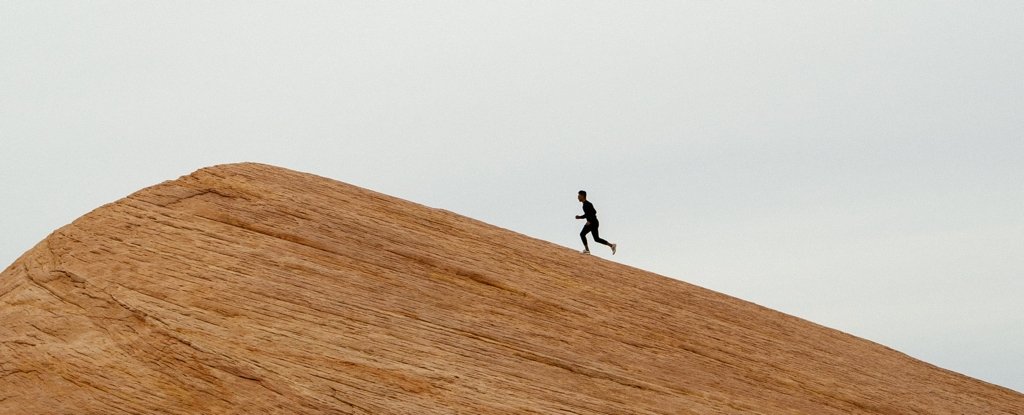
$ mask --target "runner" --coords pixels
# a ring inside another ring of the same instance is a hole
[[[583,203],[584,215],[577,215],[575,219],[586,219],[586,223],[580,234],[582,240],[585,248],[582,252],[584,254],[590,254],[588,243],[586,236],[587,233],[592,233],[595,242],[606,245],[610,247],[614,256],[616,252],[617,245],[600,238],[599,233],[599,222],[596,215],[597,212],[592,203],[587,200],[587,195],[586,191],[580,190],[578,193],[578,200]]]

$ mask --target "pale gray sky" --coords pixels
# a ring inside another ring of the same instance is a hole
[[[475,218],[579,250],[576,190],[586,189],[600,212],[603,236],[622,246],[614,260],[710,288],[887,345],[933,364],[1024,392],[1024,109],[1024,2],[674,1],[324,1],[9,1],[0,2],[0,178],[2,185],[0,263],[7,265],[57,227],[134,191],[215,163],[256,161],[318,174]]]

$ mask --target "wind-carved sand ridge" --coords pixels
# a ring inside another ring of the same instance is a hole
[[[239,413],[349,414],[1024,414],[1024,395],[921,362],[886,347],[712,291],[598,258],[459,216],[320,177],[260,164],[219,165],[146,189],[94,211],[53,233],[0,274],[0,414]]]

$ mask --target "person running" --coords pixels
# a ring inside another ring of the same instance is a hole
[[[592,233],[595,242],[606,245],[610,247],[614,256],[616,252],[617,245],[600,238],[599,233],[599,222],[596,215],[597,212],[592,203],[587,200],[587,192],[581,189],[578,193],[578,200],[583,203],[584,215],[577,215],[575,219],[586,219],[586,223],[581,231],[580,236],[585,248],[582,252],[584,254],[590,254],[586,233]]]

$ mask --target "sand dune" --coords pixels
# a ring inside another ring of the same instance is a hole
[[[146,189],[94,211],[53,233],[0,274],[0,414],[236,413],[351,414],[1024,414],[1024,395],[927,364],[880,345],[709,290],[557,246],[446,211],[431,208],[317,176],[249,162],[211,167]]]

